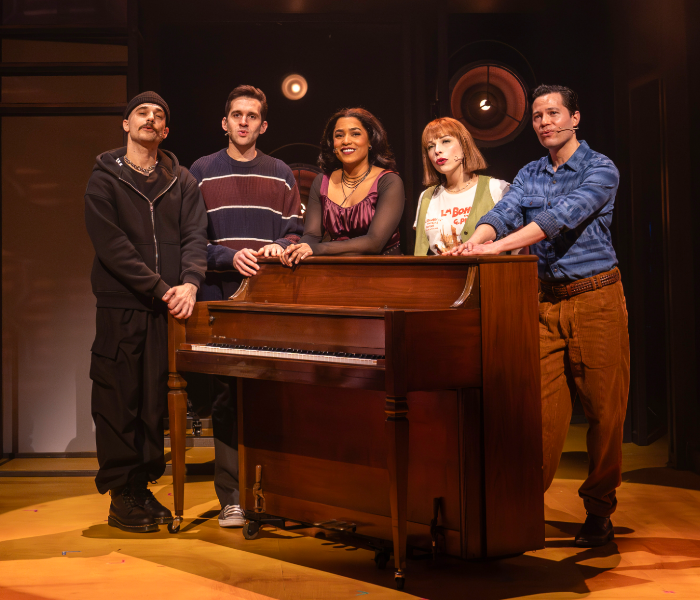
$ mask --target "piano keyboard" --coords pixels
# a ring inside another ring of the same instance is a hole
[[[382,355],[359,354],[336,352],[329,352],[284,348],[260,347],[240,345],[232,345],[213,343],[205,344],[191,344],[192,351],[197,351],[267,358],[279,358],[320,362],[377,366],[378,360],[382,360],[386,357]]]

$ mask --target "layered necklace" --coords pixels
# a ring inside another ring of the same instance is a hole
[[[341,189],[343,193],[344,199],[340,207],[344,206],[349,198],[351,197],[354,192],[367,177],[372,169],[372,165],[370,163],[367,170],[364,174],[354,177],[348,176],[344,170],[342,170],[341,181]],[[346,195],[345,189],[346,187],[351,190],[349,194]]]
[[[157,160],[152,166],[144,168],[139,166],[135,164],[131,161],[124,155],[124,160],[127,165],[136,171],[144,175],[148,176],[154,171],[158,164]]]

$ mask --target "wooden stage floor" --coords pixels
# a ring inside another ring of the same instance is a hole
[[[55,459],[19,459],[0,465],[0,599],[5,600],[90,600],[109,598],[188,600],[197,599],[295,600],[363,598],[376,599],[423,598],[433,600],[472,600],[589,598],[593,599],[700,598],[700,475],[666,469],[666,446],[663,440],[645,448],[625,444],[623,484],[619,491],[619,508],[613,519],[616,535],[614,542],[600,549],[583,550],[572,547],[572,538],[586,514],[575,492],[586,474],[585,426],[572,426],[558,476],[546,496],[546,549],[507,559],[474,563],[451,559],[409,562],[405,593],[394,590],[392,570],[377,571],[369,551],[295,533],[265,529],[257,540],[244,541],[240,529],[222,530],[215,519],[218,513],[211,476],[189,477],[186,486],[186,520],[180,533],[129,534],[107,526],[108,498],[97,495],[91,477],[9,477],[13,471],[50,470]],[[171,500],[171,479],[165,476],[153,490],[166,506]],[[90,458],[73,465],[63,462],[59,469],[91,470]]]

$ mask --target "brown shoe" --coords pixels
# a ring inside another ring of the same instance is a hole
[[[586,520],[575,539],[575,546],[582,547],[586,548],[603,546],[614,538],[613,526],[609,517],[601,517],[588,513]]]

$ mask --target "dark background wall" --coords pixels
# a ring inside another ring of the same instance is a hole
[[[225,146],[220,124],[226,95],[239,82],[261,86],[270,99],[269,130],[259,141],[264,152],[295,144],[274,154],[287,162],[314,163],[318,141],[327,118],[339,107],[361,105],[378,115],[387,129],[407,191],[407,206],[401,226],[403,251],[411,253],[414,239],[412,225],[421,184],[420,133],[433,117],[449,115],[449,81],[462,66],[478,60],[498,60],[517,70],[529,88],[541,83],[564,83],[579,92],[582,117],[579,137],[614,160],[622,173],[612,230],[628,299],[632,348],[632,385],[625,440],[646,444],[669,431],[671,464],[683,468],[700,468],[695,438],[700,434],[698,407],[699,376],[697,349],[700,247],[695,242],[692,172],[697,157],[697,120],[690,117],[700,86],[698,73],[700,9],[693,0],[452,0],[356,0],[342,3],[325,0],[201,0],[196,3],[159,0],[87,3],[95,10],[89,19],[84,9],[71,14],[71,0],[59,3],[39,21],[22,13],[22,1],[3,2],[3,33],[8,36],[55,36],[60,28],[83,27],[82,43],[91,40],[85,28],[110,30],[128,49],[127,96],[149,88],[161,92],[174,113],[167,145],[186,165]],[[524,164],[544,154],[528,124],[517,138],[500,147],[483,149],[490,166],[487,173],[510,181]],[[310,91],[300,102],[283,98],[279,85],[286,74],[297,71],[307,78]]]

